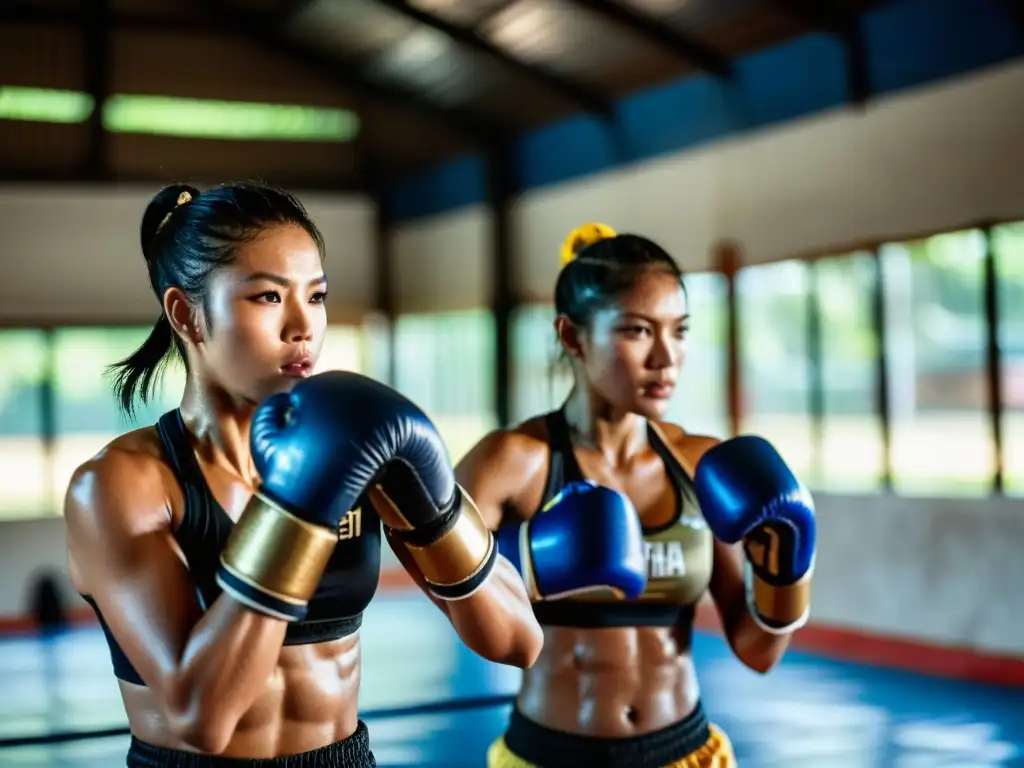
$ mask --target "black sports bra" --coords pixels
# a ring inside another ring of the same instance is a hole
[[[709,586],[713,563],[713,537],[698,506],[691,479],[653,425],[648,424],[648,438],[652,448],[661,458],[677,497],[677,514],[666,524],[654,528],[644,527],[648,566],[648,582],[644,593],[636,600],[624,601],[609,593],[594,592],[563,599],[534,603],[534,612],[540,624],[584,628],[607,627],[675,626],[684,621],[692,621],[695,606]],[[550,454],[549,472],[541,504],[541,509],[568,484],[586,480],[575,457],[568,425],[563,410],[546,415]]]
[[[355,633],[360,628],[363,613],[376,591],[380,575],[381,524],[371,505],[348,512],[339,529],[339,542],[311,601],[306,619],[288,626],[284,645],[297,645],[332,641]],[[183,516],[174,536],[185,557],[202,609],[206,610],[221,593],[215,579],[220,553],[235,525],[211,492],[193,449],[179,409],[163,414],[156,426],[165,456],[183,490],[185,507]],[[109,645],[115,674],[118,679],[140,685],[146,685],[115,639],[91,595],[82,595],[96,613]]]

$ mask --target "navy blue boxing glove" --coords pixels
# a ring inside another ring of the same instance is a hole
[[[472,503],[458,488],[445,446],[430,421],[417,406],[389,386],[350,372],[326,372],[299,383],[291,392],[275,394],[259,405],[252,421],[250,443],[261,485],[240,518],[222,554],[217,579],[222,589],[253,609],[288,620],[301,619],[338,540],[340,521],[368,491],[388,495],[392,513],[405,519],[412,547],[428,553],[416,559],[430,583],[451,598],[473,591],[486,577],[494,563],[496,548]],[[452,534],[462,539],[463,549],[450,545]],[[444,554],[456,557],[457,563],[445,561]]]
[[[533,600],[553,599],[583,592],[608,589],[621,598],[634,599],[643,593],[647,579],[647,562],[641,524],[637,513],[628,497],[614,490],[588,482],[570,484],[529,521],[503,526],[498,533],[499,550],[519,571]]]
[[[779,633],[794,631],[808,620],[810,605],[810,585],[816,549],[816,526],[814,506],[810,493],[795,476],[769,442],[757,436],[741,436],[721,443],[705,452],[695,469],[694,486],[704,517],[715,536],[725,543],[743,542],[747,560],[747,601],[754,616],[767,631]]]

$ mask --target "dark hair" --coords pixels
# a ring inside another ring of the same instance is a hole
[[[555,289],[555,306],[557,314],[566,316],[576,327],[586,328],[596,312],[610,305],[634,288],[641,277],[652,271],[661,271],[675,276],[685,292],[682,272],[672,257],[662,248],[647,238],[630,234],[622,234],[598,240],[581,249],[573,260],[563,267],[557,278]]]
[[[217,187],[204,192],[188,185],[172,185],[158,191],[143,213],[140,231],[141,246],[153,291],[161,303],[167,288],[176,287],[205,307],[207,281],[212,272],[232,261],[239,246],[254,239],[269,227],[287,225],[299,226],[311,236],[322,256],[325,251],[322,235],[298,200],[285,191],[253,183],[236,183]],[[122,410],[130,419],[133,415],[136,399],[148,404],[167,365],[175,356],[187,366],[182,340],[172,331],[169,319],[163,311],[143,345],[127,358],[108,367],[116,397]]]

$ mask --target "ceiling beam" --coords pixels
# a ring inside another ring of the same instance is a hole
[[[94,107],[88,119],[89,138],[83,165],[83,174],[87,179],[104,180],[110,174],[109,139],[103,119],[104,107],[110,90],[111,78],[110,0],[87,0],[82,27],[85,78],[88,90],[93,100]]]
[[[123,12],[111,12],[109,16],[112,29],[157,34],[243,37],[307,69],[315,70],[328,79],[367,98],[412,109],[437,122],[478,147],[488,147],[492,138],[508,132],[506,128],[463,111],[448,109],[431,102],[411,89],[374,83],[361,74],[355,60],[331,57],[300,45],[285,36],[275,19],[285,17],[284,9],[261,16],[239,12],[220,0],[201,5],[205,17],[198,19],[166,19],[154,14]],[[0,7],[0,23],[36,25],[46,27],[79,27],[86,22],[87,15],[82,9],[50,10],[39,7],[15,5]]]
[[[839,8],[829,0],[770,0],[770,4],[785,12],[797,20],[818,30],[840,36],[844,34],[851,20],[856,18],[855,14],[847,10]]]
[[[375,3],[420,24],[443,34],[458,44],[485,56],[507,69],[516,72],[562,97],[584,111],[593,114],[609,117],[614,113],[613,100],[605,94],[582,83],[558,74],[548,68],[528,63],[511,55],[473,31],[451,23],[411,5],[405,0],[375,0]]]
[[[1004,0],[1004,4],[1012,17],[1017,27],[1018,36],[1024,37],[1024,0]]]
[[[872,94],[867,52],[859,16],[855,12],[839,7],[831,0],[771,0],[772,4],[798,20],[814,28],[838,37],[843,42],[846,64],[847,86],[847,97],[851,103],[862,105],[868,101]]]
[[[507,132],[506,128],[463,110],[446,108],[427,99],[414,89],[393,84],[385,84],[372,81],[362,73],[352,58],[341,56],[328,56],[291,40],[284,32],[280,24],[271,23],[258,16],[240,11],[222,0],[195,0],[196,4],[204,9],[216,20],[272,53],[313,71],[347,89],[353,90],[363,97],[404,108],[410,108],[444,126],[480,148],[489,147],[494,138]]]
[[[208,20],[196,20],[184,18],[166,18],[153,14],[118,11],[111,10],[107,15],[111,28],[117,30],[184,35],[208,36],[230,33],[224,26]],[[0,23],[29,25],[47,28],[52,27],[72,27],[79,28],[86,23],[88,14],[85,9],[65,8],[49,9],[37,6],[11,5],[13,6],[0,6]]]
[[[512,6],[521,1],[519,0],[502,0],[491,6],[490,10],[474,25],[473,31],[479,33],[484,29],[496,18]]]
[[[609,0],[571,0],[576,4],[653,43],[657,44],[671,53],[684,62],[705,72],[723,78],[731,76],[733,69],[728,57],[699,40],[671,29],[649,16]]]
[[[0,182],[7,184],[50,186],[54,185],[80,187],[98,186],[111,183],[146,186],[163,185],[180,181],[194,184],[199,187],[217,183],[221,180],[219,172],[208,174],[196,173],[183,178],[171,177],[161,172],[113,172],[101,180],[84,176],[74,168],[53,170],[18,168],[0,166]],[[301,174],[285,177],[280,174],[262,174],[259,178],[267,183],[308,191],[366,193],[367,189],[364,179],[353,173],[330,179],[305,177]]]

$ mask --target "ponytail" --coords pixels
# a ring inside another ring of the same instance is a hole
[[[107,367],[106,372],[111,378],[115,396],[124,415],[130,419],[134,418],[136,401],[140,401],[145,405],[150,402],[176,346],[176,340],[166,314],[162,314],[142,346],[128,357]]]

